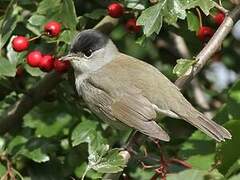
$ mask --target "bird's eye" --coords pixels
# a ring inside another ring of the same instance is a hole
[[[90,49],[84,52],[84,56],[88,58],[91,57],[92,53],[92,50]]]

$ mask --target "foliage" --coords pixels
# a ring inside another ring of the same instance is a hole
[[[161,166],[160,158],[162,154],[166,155],[166,161],[176,158],[184,160],[192,165],[191,170],[178,163],[170,163],[168,167],[169,174],[166,179],[222,179],[226,178],[232,180],[239,179],[240,165],[239,137],[240,133],[240,81],[236,80],[231,88],[226,87],[223,96],[219,95],[212,87],[212,83],[205,78],[203,72],[199,75],[198,79],[207,98],[208,103],[212,105],[210,111],[215,112],[219,107],[213,106],[219,103],[221,107],[214,119],[225,126],[233,134],[233,139],[220,144],[217,143],[192,127],[178,120],[167,118],[161,121],[168,131],[171,137],[171,143],[161,143],[161,153],[159,147],[151,140],[144,136],[138,147],[133,150],[137,152],[127,165],[119,153],[126,144],[126,140],[129,134],[129,130],[121,131],[115,129],[96,118],[77,95],[69,71],[69,77],[62,75],[64,81],[59,84],[43,98],[41,102],[33,102],[34,108],[23,117],[23,123],[13,123],[10,132],[0,134],[0,177],[5,177],[11,173],[19,179],[65,179],[76,178],[101,179],[108,173],[124,172],[129,178],[144,179],[153,177],[155,173],[154,168],[145,170],[141,166],[141,162],[154,167]],[[29,89],[33,87],[47,74],[39,69],[30,67],[26,62],[27,51],[18,53],[13,50],[11,42],[16,35],[23,35],[30,38],[40,37],[36,40],[30,42],[30,50],[40,50],[46,54],[53,54],[56,58],[68,53],[70,43],[77,32],[87,28],[93,28],[106,14],[106,6],[113,1],[55,0],[10,0],[0,0],[0,45],[1,49],[0,60],[0,121],[6,115],[5,111],[25,95],[31,96]],[[201,9],[203,21],[211,26],[215,26],[209,19],[209,15],[217,11],[215,0],[159,0],[155,3],[145,0],[122,0],[121,2],[130,13],[126,14],[112,31],[110,35],[113,40],[121,51],[132,56],[143,59],[152,64],[172,80],[176,79],[176,75],[180,76],[195,64],[196,60],[192,59],[183,59],[173,46],[172,33],[177,34],[184,38],[191,54],[194,55],[201,50],[203,45],[195,35],[201,25],[195,8]],[[230,70],[239,73],[240,63],[236,61],[239,56],[239,43],[230,36],[224,41],[221,54],[222,63]],[[57,37],[42,36],[44,24],[51,20],[62,23],[62,33]],[[137,23],[142,26],[142,32],[137,34],[128,33],[123,25],[127,18],[134,16],[137,18]],[[184,93],[192,104],[197,104],[192,92],[192,88],[188,88]],[[231,10],[234,6],[224,0],[224,5]],[[16,73],[20,66],[25,72],[20,76]],[[166,46],[157,43],[153,40],[164,41]]]

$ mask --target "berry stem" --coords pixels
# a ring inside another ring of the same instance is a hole
[[[198,16],[199,20],[200,28],[203,26],[202,17],[200,10],[197,8],[196,9]]]
[[[219,4],[215,2],[214,3],[215,8],[217,8],[217,9],[225,14],[226,14],[230,11],[226,9],[222,6],[222,4],[221,0],[219,0]]]
[[[29,39],[29,42],[37,39],[43,36],[45,34],[43,33],[39,35]]]
[[[223,7],[222,5],[222,1],[220,0],[218,0],[218,4]]]

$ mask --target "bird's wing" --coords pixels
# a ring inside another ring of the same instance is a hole
[[[154,67],[144,62],[129,56],[122,54],[120,54],[117,58],[100,69],[96,73],[93,77],[93,79],[104,87],[109,90],[109,93],[114,93],[116,89],[124,89],[124,87],[132,87],[134,86],[141,90],[141,95],[147,98],[152,104],[156,105],[160,112],[165,112],[165,115],[178,117],[186,121],[199,129],[211,137],[219,141],[231,138],[231,134],[224,128],[205,116],[194,108],[185,98],[177,87],[160,72]]]
[[[116,89],[109,90],[105,88],[104,84],[100,84],[96,81],[90,76],[84,83],[89,87],[85,91],[89,91],[91,86],[91,92],[95,91],[98,93],[93,93],[97,96],[91,96],[92,100],[91,101],[95,106],[99,106],[98,109],[108,117],[114,121],[117,120],[132,128],[133,128],[151,137],[167,141],[171,140],[168,135],[154,120],[156,119],[157,115],[152,105],[147,98],[141,95],[141,92],[137,88],[133,87],[124,87],[124,91],[118,90],[118,93],[109,93],[109,91],[116,91]]]

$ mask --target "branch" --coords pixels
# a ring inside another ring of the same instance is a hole
[[[196,58],[197,62],[193,68],[188,71],[181,77],[176,80],[175,84],[181,89],[182,89],[184,85],[191,81],[196,74],[199,73],[199,72],[208,61],[211,57],[218,49],[221,45],[223,41],[229,33],[231,30],[234,24],[238,19],[240,15],[240,5],[239,5],[235,7],[224,20],[224,21],[221,25],[217,30],[213,36],[209,41],[207,44],[197,56]]]
[[[61,75],[55,72],[50,72],[52,73],[49,73],[42,79],[40,81],[36,86],[28,90],[28,93],[26,94],[22,97],[13,105],[5,112],[3,114],[0,120],[0,134],[4,134],[4,133],[9,131],[17,125],[21,125],[24,115],[30,111],[31,109],[42,101],[42,99],[62,81]],[[109,33],[118,22],[118,19],[115,19],[108,16],[107,16],[101,20],[94,28],[99,30],[103,32],[104,33]]]
[[[224,21],[215,33],[213,37],[211,38],[207,44],[200,52],[197,56],[196,58],[198,61],[195,65],[190,72],[191,73],[188,72],[181,77],[176,80],[175,85],[179,87],[181,89],[193,79],[200,71],[208,61],[211,57],[218,49],[221,45],[223,41],[231,30],[235,22],[239,19],[240,15],[240,5],[238,5],[227,15]],[[138,142],[141,136],[142,135],[138,132],[134,134],[129,138],[129,142],[127,142],[127,147],[125,151],[124,152],[129,154],[128,159],[132,158],[130,157],[131,153],[130,153],[133,146],[137,144],[135,143]],[[185,52],[188,57],[188,52],[185,51]],[[116,174],[120,174],[122,172],[120,172]]]

